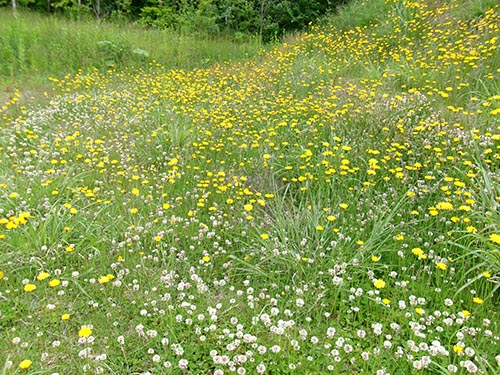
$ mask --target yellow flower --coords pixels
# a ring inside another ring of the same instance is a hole
[[[75,247],[74,249],[74,245],[70,245],[65,248],[66,252],[70,252],[74,251]]]
[[[24,360],[19,363],[19,368],[22,369],[27,369],[31,366],[32,362],[31,360],[27,359]]]
[[[436,216],[440,213],[435,209],[430,209],[429,212],[430,215],[432,216]]]
[[[335,221],[336,219],[333,215],[329,215],[328,217],[327,215],[327,220],[331,222]]]
[[[348,208],[350,206],[348,204],[342,203],[341,205],[340,203],[340,208],[344,209],[344,210]]]
[[[446,270],[448,266],[446,266],[448,265],[442,262],[438,262],[437,264],[436,262],[436,267],[441,270]]]
[[[74,215],[78,213],[78,210],[76,208],[72,207],[72,209],[71,207],[69,211],[70,213],[70,214]]]
[[[139,195],[139,189],[135,188],[132,189],[132,194],[136,196]]]
[[[371,258],[372,262],[378,262],[380,259],[380,257],[375,255],[372,255]]]
[[[264,240],[265,240],[269,238],[269,235],[267,233],[263,233],[259,236]]]
[[[474,303],[478,304],[482,304],[484,301],[484,300],[478,297],[474,297],[473,300]]]
[[[500,235],[498,234],[491,234],[490,236],[490,240],[495,243],[500,244]]]
[[[317,227],[316,225],[316,230],[319,231],[323,231],[324,229],[324,227],[320,225],[318,225]]]
[[[421,259],[426,259],[427,257],[421,248],[413,248],[412,251],[413,254],[418,256]]]
[[[436,209],[441,210],[453,210],[453,205],[451,203],[447,202],[440,202],[436,205]]]
[[[138,209],[136,208],[132,208],[128,211],[132,214],[136,214],[138,211]]]
[[[252,211],[253,209],[253,205],[251,204],[245,204],[244,206],[244,210],[248,212]]]
[[[373,282],[373,283],[375,287],[375,288],[380,289],[384,288],[386,285],[385,281],[381,280],[383,279],[378,279]]]
[[[482,275],[484,278],[489,278],[491,277],[491,273],[489,272],[483,272]]]
[[[462,314],[464,317],[465,318],[471,315],[471,313],[467,310],[462,310]]]
[[[416,308],[415,311],[417,314],[421,315],[425,313],[424,309],[420,308]]]
[[[28,218],[32,218],[33,216],[28,212],[21,212],[18,217],[19,222],[23,224],[25,224],[26,223]]]
[[[391,301],[389,300],[391,299],[384,298],[382,301],[385,305],[389,305]]]
[[[101,284],[107,283],[111,280],[110,279],[106,274],[105,276],[101,276],[98,278],[98,282]]]
[[[462,353],[463,353],[464,349],[463,347],[458,345],[454,345],[453,347],[453,351],[459,354]]]
[[[85,338],[89,337],[92,333],[92,332],[91,328],[87,326],[82,326],[84,327],[81,327],[78,333],[79,337],[85,337]]]
[[[47,272],[40,272],[37,277],[38,282],[39,281],[42,281],[48,278],[51,275]]]
[[[202,260],[206,263],[210,262],[211,258],[210,257],[205,255],[205,256],[202,257]]]
[[[164,203],[162,206],[163,209],[169,209],[171,207],[169,203]]]
[[[53,279],[49,281],[49,286],[51,287],[55,287],[61,284],[61,281],[58,279]]]
[[[36,285],[32,284],[29,283],[24,286],[24,291],[29,292],[36,290]]]
[[[0,278],[1,280],[4,276],[4,274],[1,270],[0,272]]]
[[[70,314],[66,313],[61,316],[61,320],[69,320],[70,318]]]

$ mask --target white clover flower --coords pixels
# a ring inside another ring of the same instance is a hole
[[[188,365],[188,360],[184,359],[180,359],[178,363],[178,367],[181,369],[187,369]]]
[[[275,354],[280,352],[281,351],[281,347],[279,345],[275,345],[270,348],[271,352],[275,353]]]
[[[262,374],[266,371],[266,367],[264,363],[259,363],[256,368],[256,370],[258,374]]]
[[[333,327],[329,327],[327,330],[327,336],[328,338],[332,338],[335,334],[336,333],[336,329]]]

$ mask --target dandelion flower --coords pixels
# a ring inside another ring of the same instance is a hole
[[[381,279],[378,279],[373,282],[373,283],[375,287],[375,288],[380,289],[384,288],[386,286],[386,282],[385,281]]]
[[[265,240],[269,238],[269,235],[267,233],[263,233],[259,236],[264,240]]]
[[[449,202],[440,202],[436,205],[436,209],[441,210],[453,210],[453,205]]]
[[[40,272],[37,277],[38,282],[39,281],[42,281],[48,278],[51,275],[47,272]]]
[[[491,234],[490,236],[490,240],[495,243],[500,244],[500,234]]]
[[[24,291],[29,292],[36,290],[36,285],[32,284],[29,283],[24,286]]]
[[[424,314],[425,310],[424,312],[424,309],[420,308],[417,308],[416,307],[415,312],[420,315]]]
[[[27,359],[24,360],[19,363],[19,368],[22,369],[27,369],[31,366],[32,362],[31,360]]]
[[[53,279],[49,281],[49,286],[51,287],[55,287],[61,284],[61,281],[58,279]]]
[[[442,262],[438,262],[437,264],[436,262],[436,267],[441,270],[446,270],[448,266],[446,266],[448,265]]]
[[[482,304],[484,301],[484,300],[478,297],[474,297],[473,300],[474,303],[478,304]]]
[[[101,284],[108,283],[110,280],[110,278],[106,275],[102,276],[101,275],[98,279],[98,282]]]
[[[413,254],[419,257],[419,259],[426,259],[427,257],[421,248],[413,248],[412,251]]]
[[[205,255],[205,256],[202,257],[202,260],[206,263],[210,262],[211,259],[210,256]]]
[[[70,318],[70,314],[66,313],[61,316],[61,320],[69,320]]]
[[[92,333],[92,332],[91,328],[87,326],[82,326],[84,327],[81,327],[78,333],[79,337],[83,337],[88,338]]]
[[[1,270],[0,272],[0,278],[1,280],[4,276],[4,274]]]

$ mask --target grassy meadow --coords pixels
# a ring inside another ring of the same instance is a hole
[[[325,25],[318,26],[250,59],[174,69],[158,62],[125,65],[119,69],[72,70],[50,78],[46,103],[21,103],[22,92],[10,91],[0,109],[0,374],[210,374],[378,374],[499,374],[500,365],[500,5],[488,0],[355,0]]]
[[[258,53],[262,46],[257,38],[243,38],[237,42],[232,38],[223,35],[217,36],[187,34],[165,30],[153,30],[130,24],[123,25],[84,19],[72,20],[55,16],[49,17],[21,11],[14,13],[9,9],[0,8],[0,90],[5,92],[17,88],[24,92],[47,88],[47,78],[51,76],[59,78],[81,71],[86,73],[94,68],[102,71],[121,69],[127,67],[144,67],[153,62],[158,62],[165,68],[191,69],[209,66],[216,62],[247,58]]]

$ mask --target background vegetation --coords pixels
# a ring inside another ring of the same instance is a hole
[[[256,55],[263,47],[259,39],[250,37],[240,40],[225,36],[190,34],[182,34],[169,30],[149,30],[136,25],[104,22],[100,23],[90,19],[71,20],[66,17],[50,17],[29,12],[18,11],[14,16],[9,9],[0,9],[0,91],[11,90],[15,87],[20,88],[28,88],[30,92],[36,88],[46,86],[48,77],[63,78],[66,74],[97,69],[101,71],[122,69],[126,67],[144,67],[156,61],[166,68],[179,68],[190,69],[198,67],[206,67],[216,62],[243,59]]]
[[[77,18],[84,18],[93,17],[99,20],[108,19],[126,21],[134,21],[140,24],[164,29],[166,28],[190,33],[205,34],[229,33],[241,38],[247,35],[257,35],[263,40],[267,41],[275,37],[281,37],[285,31],[302,29],[317,18],[334,9],[342,0],[227,0],[61,0],[57,1],[47,0],[0,0],[0,6],[30,9],[46,13],[58,13]]]

